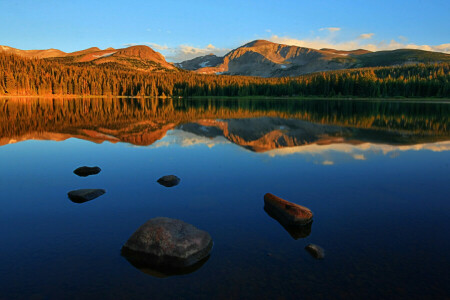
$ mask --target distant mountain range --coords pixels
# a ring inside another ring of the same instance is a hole
[[[96,47],[70,53],[66,53],[57,49],[37,50],[22,50],[0,45],[0,52],[12,53],[26,57],[44,59],[66,64],[112,66],[122,69],[131,70],[158,71],[164,72],[185,70],[203,74],[218,74],[272,77],[297,76],[314,72],[355,68],[400,65],[421,63],[450,62],[450,55],[444,53],[410,49],[401,49],[389,51],[382,51],[372,52],[361,49],[350,51],[344,51],[332,49],[323,49],[317,50],[308,48],[279,44],[263,40],[255,40],[231,51],[222,58],[212,54],[173,64],[166,61],[163,55],[146,46],[133,46],[121,49],[110,48],[103,50]]]

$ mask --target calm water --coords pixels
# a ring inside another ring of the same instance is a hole
[[[223,100],[77,99],[70,100],[26,99],[0,99],[0,279],[0,299],[164,299],[231,299],[235,298],[276,299],[372,299],[389,298],[440,299],[449,298],[450,238],[450,104],[442,103],[309,100]],[[157,278],[134,267],[120,253],[121,247],[132,233],[147,220],[159,216],[181,219],[209,232],[215,241],[211,256],[200,269],[187,275]],[[268,192],[308,207],[314,212],[314,221],[308,237],[295,239],[263,210],[263,195]],[[77,205],[68,199],[67,192],[79,188],[103,188],[107,194],[89,202]],[[103,169],[100,174],[84,178],[75,176],[71,171],[82,165],[98,165]],[[174,188],[164,188],[155,181],[165,174],[177,174],[182,182]],[[310,242],[325,248],[325,260],[316,260],[303,249]]]

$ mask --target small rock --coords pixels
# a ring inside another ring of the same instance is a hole
[[[135,231],[122,248],[122,254],[126,257],[132,257],[138,255],[145,258],[145,264],[152,267],[153,269],[162,271],[166,270],[183,269],[195,265],[208,257],[213,245],[212,237],[206,231],[200,230],[192,225],[179,220],[162,217],[158,217],[149,220]]]
[[[102,189],[80,189],[78,190],[71,191],[67,194],[70,199],[70,200],[76,203],[84,203],[84,202],[92,200],[104,194],[105,194],[106,191]]]
[[[282,223],[287,225],[290,224],[307,224],[311,222],[313,217],[313,213],[307,208],[280,198],[272,194],[268,193],[264,195],[265,210],[270,212],[274,217]]]
[[[94,175],[99,173],[102,170],[97,166],[94,167],[82,166],[73,171],[73,173],[81,177],[86,177],[90,175]]]
[[[314,244],[310,244],[305,247],[305,248],[314,258],[319,259],[323,259],[324,257],[324,249],[319,246]]]
[[[181,179],[174,175],[167,175],[158,179],[157,182],[166,187],[172,187],[178,185]]]

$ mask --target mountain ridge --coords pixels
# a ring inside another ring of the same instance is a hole
[[[0,52],[12,53],[28,58],[44,59],[70,65],[97,65],[129,70],[156,71],[160,72],[185,70],[203,74],[256,76],[261,77],[293,77],[318,72],[369,67],[391,66],[424,63],[450,62],[450,54],[412,49],[404,49],[388,50],[372,52],[364,49],[348,50],[340,50],[327,48],[317,49],[281,44],[265,40],[254,40],[230,51],[222,57],[211,54],[198,57],[178,63],[168,63],[162,54],[145,45],[137,45],[119,49],[109,48],[103,50],[97,47],[67,53],[57,49],[31,50],[22,50],[6,46],[0,46]]]
[[[126,69],[158,71],[169,70],[176,70],[177,68],[172,64],[166,61],[163,55],[149,47],[144,45],[132,46],[126,48],[116,49],[110,47],[103,50],[97,47],[92,47],[83,50],[67,53],[57,49],[31,50],[22,50],[7,46],[0,46],[0,52],[4,52],[18,55],[23,57],[43,59],[60,62],[66,64],[76,64],[91,63],[97,65],[112,64]]]
[[[222,57],[215,56],[213,61],[209,56],[198,57],[175,65],[181,68],[203,74],[219,74],[270,77],[297,76],[317,72],[366,67],[399,65],[411,63],[450,62],[450,55],[445,53],[411,49],[401,49],[372,52],[364,49],[348,50],[340,50],[325,48],[318,50],[310,48],[280,44],[264,40],[254,40],[229,52]]]

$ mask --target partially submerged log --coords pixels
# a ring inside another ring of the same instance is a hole
[[[270,211],[277,220],[284,224],[297,225],[305,225],[311,222],[313,217],[311,210],[303,206],[287,201],[272,194],[268,193],[264,196],[265,207],[266,211]]]

